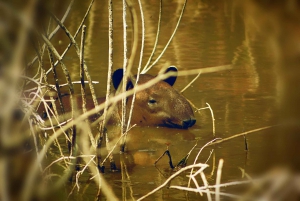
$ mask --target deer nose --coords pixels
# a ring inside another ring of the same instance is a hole
[[[181,126],[185,129],[189,127],[191,127],[196,123],[196,119],[192,118],[191,119],[185,120],[183,120],[183,125]]]

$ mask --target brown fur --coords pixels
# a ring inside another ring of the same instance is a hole
[[[191,107],[187,100],[171,86],[167,82],[161,81],[151,87],[137,93],[136,92],[136,96],[131,123],[143,126],[156,126],[179,127],[183,127],[182,125],[184,120],[194,119],[194,115]],[[144,84],[155,77],[150,75],[144,74],[146,75],[140,75],[140,79],[139,84]],[[132,96],[128,98],[127,105],[127,112],[130,108],[132,100]],[[121,111],[121,104],[119,104],[119,111]],[[155,100],[155,103],[151,103],[151,101]]]
[[[161,81],[154,85],[142,91],[136,93],[136,97],[133,111],[132,116],[131,124],[136,124],[140,126],[163,126],[175,128],[183,128],[185,129],[194,125],[195,121],[193,111],[190,105],[184,96],[183,96],[172,87],[177,77],[172,77],[164,81]],[[121,102],[119,102],[111,118],[112,120],[108,123],[119,123],[118,120],[121,116]],[[121,82],[123,70],[116,70],[113,76],[113,82],[116,89]],[[139,84],[144,84],[155,77],[147,74],[140,74]],[[127,119],[130,108],[132,101],[132,96],[127,98],[126,106],[127,114]],[[87,106],[88,110],[93,108],[93,103],[91,99],[87,99]],[[63,99],[64,105],[68,105],[69,97],[65,96]],[[78,106],[81,106],[81,97],[78,97],[77,100]],[[170,68],[166,71],[178,71],[175,67]],[[105,98],[100,98],[97,100],[101,103],[105,101]],[[128,86],[130,88],[133,86],[131,82]]]

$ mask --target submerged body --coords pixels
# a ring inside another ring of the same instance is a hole
[[[136,124],[140,126],[162,126],[174,128],[181,128],[186,129],[194,125],[196,121],[193,111],[189,103],[184,96],[175,90],[172,86],[176,82],[176,77],[171,77],[163,81],[161,81],[146,89],[136,93],[136,95],[132,115],[131,124]],[[120,100],[113,112],[109,124],[116,124],[120,122],[122,109],[122,105]],[[114,86],[117,89],[123,77],[123,70],[121,69],[115,71],[112,78]],[[156,77],[148,74],[141,74],[139,80],[138,84],[143,84]],[[128,118],[133,96],[129,96],[126,102],[127,120]],[[93,109],[93,101],[89,99],[87,101],[87,110]],[[64,96],[63,101],[64,105],[69,106],[69,96]],[[128,80],[127,89],[133,88],[132,82]],[[176,67],[169,67],[166,72],[171,71],[177,71]],[[81,97],[77,97],[77,102],[81,107]],[[98,98],[99,103],[103,103],[106,98]]]

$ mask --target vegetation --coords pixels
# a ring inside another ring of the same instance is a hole
[[[123,67],[124,73],[122,85],[113,95],[111,87],[111,78],[113,70],[113,2],[109,0],[108,5],[109,14],[108,19],[109,64],[107,68],[106,99],[105,103],[98,103],[94,85],[99,83],[92,80],[87,63],[85,61],[86,21],[90,11],[95,2],[92,0],[75,33],[71,34],[65,23],[75,0],[70,1],[61,19],[57,17],[56,9],[48,2],[40,2],[32,0],[17,8],[11,3],[0,2],[0,8],[7,19],[7,24],[11,21],[18,25],[2,30],[0,68],[0,122],[1,126],[0,143],[0,194],[1,200],[36,200],[50,199],[59,195],[53,193],[61,190],[66,184],[73,187],[65,192],[70,197],[75,189],[81,188],[80,177],[85,174],[98,186],[98,193],[94,195],[96,199],[121,200],[114,192],[112,187],[103,175],[107,159],[109,159],[111,170],[117,171],[113,151],[119,148],[120,152],[125,152],[127,134],[136,125],[131,125],[130,121],[136,92],[143,90],[173,75],[172,72],[159,75],[147,83],[136,86],[141,73],[145,73],[158,62],[168,47],[177,31],[184,13],[187,1],[184,2],[181,12],[171,36],[161,53],[154,60],[153,56],[157,51],[157,43],[160,36],[160,26],[162,11],[162,0],[160,4],[158,26],[153,50],[145,66],[141,66],[144,55],[145,25],[142,1],[133,2],[139,6],[134,6],[132,0],[123,0],[123,26],[124,58]],[[212,133],[214,139],[201,147],[191,165],[187,165],[187,160],[197,144],[188,152],[178,164],[174,166],[168,147],[164,154],[168,154],[170,167],[174,171],[172,175],[146,195],[132,199],[142,200],[163,188],[167,187],[206,196],[208,200],[220,200],[226,197],[243,200],[255,200],[262,199],[271,200],[276,197],[285,196],[292,188],[286,187],[284,183],[292,181],[297,182],[289,172],[281,169],[276,172],[271,172],[257,179],[253,179],[242,169],[243,180],[221,183],[222,170],[224,160],[220,160],[217,166],[212,150],[205,163],[198,163],[198,159],[204,148],[241,136],[245,137],[245,149],[248,149],[246,135],[274,127],[268,126],[245,132],[223,139],[219,138],[216,134],[214,112],[207,102],[207,107],[203,108],[194,107],[197,112],[204,109],[210,111],[213,124]],[[123,103],[122,111],[121,128],[117,140],[113,141],[109,135],[110,131],[107,127],[107,123],[119,100]],[[72,79],[70,67],[65,65],[64,61],[72,47],[78,56],[78,72],[80,76],[80,81]],[[231,69],[231,65],[226,65],[201,69],[180,71],[178,76],[191,75],[197,75],[188,87],[202,74]],[[59,55],[58,45],[50,41],[61,28],[70,41],[63,53]],[[137,76],[134,89],[126,90],[126,84],[132,73],[132,68],[135,58],[139,54]],[[209,185],[209,176],[203,171],[208,167],[207,162],[213,156],[213,169],[218,168],[214,185]],[[188,186],[172,185],[171,181],[183,173],[189,177]],[[67,112],[62,100],[64,96],[61,87],[67,87],[70,101],[71,112]],[[232,193],[220,191],[222,187],[238,186],[242,189],[239,194],[235,189]],[[86,104],[87,93],[92,95],[94,109],[88,110]],[[77,93],[75,89],[76,84],[80,85],[80,96],[82,100],[82,106],[78,106],[76,101]],[[126,111],[126,100],[127,96],[133,96],[131,111]],[[48,109],[43,114],[50,118],[44,120],[41,113],[37,113],[37,108],[41,105]],[[123,160],[120,174],[128,174]],[[92,123],[87,119],[93,115],[97,115],[97,120]],[[127,34],[127,27],[131,27],[133,33],[130,39]],[[103,146],[108,150],[103,158]],[[59,149],[59,154],[53,153],[53,149]],[[64,77],[66,83],[62,83],[60,78]],[[80,44],[75,40],[80,36]],[[139,40],[139,31],[143,37]],[[55,101],[59,101],[59,105],[55,105]],[[129,15],[132,21],[127,21]],[[33,59],[28,62],[31,55]],[[279,188],[283,194],[278,193]],[[68,147],[67,152],[63,147]],[[125,118],[129,113],[129,119]],[[58,164],[59,168],[54,166]]]

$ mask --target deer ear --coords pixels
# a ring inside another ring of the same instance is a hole
[[[113,85],[115,89],[116,91],[122,81],[123,77],[123,72],[124,72],[122,68],[118,69],[113,73],[112,78]],[[131,81],[127,81],[126,90],[133,88],[133,85]]]
[[[178,70],[175,66],[171,66],[167,68],[164,73],[167,74],[165,73],[171,72],[171,71],[176,73],[176,75],[168,77],[168,78],[163,81],[167,82],[169,85],[173,86],[177,78],[177,74]]]

